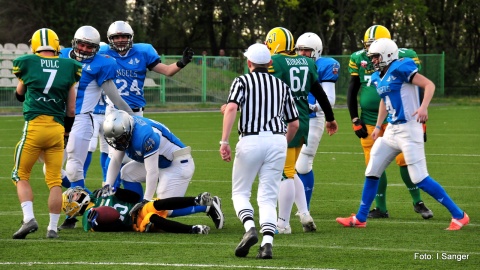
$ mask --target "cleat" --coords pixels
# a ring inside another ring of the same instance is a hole
[[[209,205],[209,209],[207,211],[207,215],[211,218],[214,223],[216,228],[221,230],[224,226],[224,220],[225,218],[223,213],[221,209],[221,199],[217,196],[215,196],[211,199],[212,203],[210,207]]]
[[[38,228],[38,224],[34,217],[29,222],[25,223],[22,220],[22,225],[18,231],[13,234],[13,239],[25,239],[26,236],[30,233],[36,232]]]
[[[466,212],[464,212],[464,216],[462,219],[458,219],[452,218],[450,225],[446,230],[460,230],[461,228],[469,223],[470,219]]]
[[[260,247],[259,251],[256,257],[256,258],[261,259],[272,259],[273,255],[272,250],[272,244],[268,243],[261,247]]]
[[[422,201],[420,201],[414,205],[414,210],[416,213],[420,213],[423,219],[428,219],[433,217],[433,212],[425,206],[424,202]]]
[[[305,232],[315,232],[317,228],[315,224],[313,219],[310,214],[306,213],[298,215],[300,216],[300,221],[302,225],[304,233]]]
[[[210,227],[206,225],[196,225],[192,227],[192,234],[208,234],[210,230]]]
[[[287,226],[283,228],[281,227],[277,227],[276,232],[275,230],[275,234],[291,234],[292,232],[291,227],[289,226]]]
[[[153,228],[153,223],[149,222],[145,227],[145,231],[143,231],[147,233],[150,232]]]
[[[244,234],[242,239],[240,243],[238,245],[235,250],[235,256],[240,257],[246,257],[249,252],[249,249],[258,242],[258,240],[257,231],[255,227],[252,227]]]
[[[209,206],[211,206],[213,202],[213,198],[211,197],[210,193],[206,192],[204,192],[195,197],[195,201],[196,205]]]
[[[365,222],[361,222],[356,218],[356,214],[354,214],[352,213],[350,217],[346,218],[336,218],[336,220],[337,222],[345,227],[353,227],[362,228],[366,227],[366,220]]]
[[[367,216],[369,218],[389,218],[389,214],[387,210],[384,214],[379,208],[375,208],[371,210]]]
[[[79,221],[75,218],[68,218],[60,225],[62,226],[58,227],[59,230],[68,229],[74,229],[76,224]]]
[[[48,230],[46,236],[46,238],[59,238],[58,232],[57,232],[53,230]]]

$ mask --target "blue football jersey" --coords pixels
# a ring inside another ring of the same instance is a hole
[[[413,114],[420,106],[420,92],[418,87],[410,83],[412,76],[418,72],[418,68],[415,63],[411,58],[403,58],[395,61],[391,64],[384,76],[381,79],[378,71],[373,74],[371,79],[376,88],[378,93],[385,103],[388,114],[387,122],[395,124],[405,123],[412,120],[416,120]]]
[[[106,110],[106,105],[107,105],[105,97],[105,95],[102,90],[102,93],[99,101],[95,107],[93,113],[96,114],[105,114]]]
[[[108,45],[102,45],[99,52],[110,56],[116,59],[117,61],[116,79],[114,81],[122,97],[131,108],[141,108],[145,106],[146,102],[143,89],[146,76],[147,70],[153,68],[156,64],[161,62],[158,54],[151,44],[137,43],[123,56],[122,56]]]
[[[338,61],[332,58],[325,58],[321,57],[316,60],[316,64],[318,76],[318,80],[320,83],[325,82],[331,82],[336,83],[338,79],[339,75],[340,65]],[[309,92],[308,99],[309,104],[315,105],[317,101],[315,97]],[[310,113],[310,118],[317,117],[316,112]]]
[[[173,159],[173,152],[185,146],[168,128],[159,122],[146,118],[138,116],[133,116],[134,123],[131,141],[125,152],[128,157],[138,162],[143,163],[145,158],[155,154],[159,155],[159,161],[158,168],[166,168],[170,166]]]
[[[93,112],[101,97],[102,93],[101,85],[106,81],[115,79],[116,62],[114,58],[104,55],[97,54],[92,58],[80,61],[82,65],[82,76],[77,86],[76,109],[76,114],[89,113]],[[65,58],[73,58],[69,56],[73,48],[63,48],[60,53],[60,57]]]

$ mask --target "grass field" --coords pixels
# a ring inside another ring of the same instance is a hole
[[[411,199],[399,175],[398,167],[393,163],[387,170],[389,182],[387,198],[390,219],[369,220],[367,228],[343,228],[334,221],[337,216],[346,216],[357,211],[363,185],[365,164],[358,139],[351,131],[347,109],[335,109],[336,117],[340,127],[339,132],[332,137],[324,136],[314,164],[316,180],[311,212],[319,230],[315,233],[303,233],[298,217],[292,216],[291,222],[293,234],[275,236],[273,260],[255,260],[258,244],[252,248],[248,258],[235,258],[234,251],[244,232],[243,227],[235,214],[231,199],[231,163],[222,162],[218,152],[218,144],[221,134],[222,116],[217,112],[159,113],[145,115],[164,123],[192,149],[197,170],[186,194],[195,195],[205,190],[221,197],[227,224],[223,230],[212,229],[209,235],[146,234],[136,233],[86,233],[80,228],[60,232],[60,239],[45,239],[48,222],[47,197],[49,192],[43,180],[40,165],[35,166],[31,181],[35,195],[34,209],[40,228],[36,233],[28,235],[26,240],[12,240],[12,234],[19,228],[22,215],[15,189],[10,180],[14,146],[20,137],[23,121],[20,116],[0,116],[0,169],[0,269],[23,269],[27,267],[38,269],[131,269],[138,266],[147,269],[381,269],[479,269],[480,261],[480,146],[480,129],[478,125],[480,106],[430,106],[430,119],[428,123],[427,161],[430,175],[443,185],[449,194],[471,217],[471,224],[459,231],[445,231],[451,218],[447,210],[422,191],[424,203],[434,211],[434,218],[425,221],[413,209]],[[91,190],[101,186],[101,176],[96,153],[86,183]],[[214,227],[212,221],[203,213],[175,219],[190,224],[206,224]],[[455,260],[459,255],[463,255],[463,260]],[[252,202],[256,206],[255,193]],[[237,140],[233,136],[231,144]]]

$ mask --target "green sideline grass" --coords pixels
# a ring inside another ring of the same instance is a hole
[[[39,163],[35,166],[31,181],[35,196],[34,209],[40,228],[36,233],[28,235],[26,240],[12,240],[12,234],[19,228],[22,215],[15,188],[10,181],[14,147],[21,135],[23,120],[20,116],[0,116],[0,168],[0,269],[24,269],[28,266],[37,269],[90,269],[96,267],[104,269],[131,269],[135,267],[150,269],[377,269],[477,269],[480,264],[480,199],[479,195],[480,149],[479,106],[431,106],[428,126],[427,161],[430,174],[443,185],[450,195],[471,217],[471,224],[456,232],[445,231],[451,217],[446,209],[422,191],[422,196],[427,206],[433,210],[435,217],[425,221],[413,209],[410,196],[399,176],[398,167],[393,163],[387,170],[389,183],[387,201],[390,219],[369,220],[367,228],[343,228],[334,221],[336,217],[349,215],[357,210],[363,185],[365,163],[358,139],[351,130],[347,109],[334,110],[341,129],[333,136],[324,135],[314,165],[316,180],[311,211],[318,228],[317,233],[303,233],[297,217],[292,214],[292,235],[276,235],[274,242],[274,260],[255,260],[258,244],[252,248],[247,258],[235,258],[234,250],[245,230],[235,214],[231,199],[231,163],[223,162],[218,153],[222,122],[222,116],[217,112],[157,113],[145,115],[164,123],[187,144],[192,147],[196,171],[186,195],[194,195],[206,190],[221,197],[227,224],[223,230],[214,230],[212,221],[203,213],[175,219],[190,224],[206,224],[213,227],[209,235],[146,234],[138,233],[86,233],[80,228],[60,232],[60,239],[45,239],[49,216],[46,203],[48,194]],[[92,190],[101,186],[101,175],[96,152],[87,179],[87,185]],[[452,255],[463,255],[469,258],[459,261],[451,259]],[[256,186],[251,200],[256,208]],[[237,138],[233,135],[230,142],[234,145]]]

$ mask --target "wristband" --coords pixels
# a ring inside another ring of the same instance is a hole
[[[185,67],[186,66],[183,62],[179,60],[179,61],[176,62],[177,67],[181,68],[181,69]]]
[[[377,126],[379,125],[376,126],[374,127],[381,130],[382,129],[381,126]]]
[[[227,141],[220,141],[219,144],[222,145],[229,145],[229,142]]]

